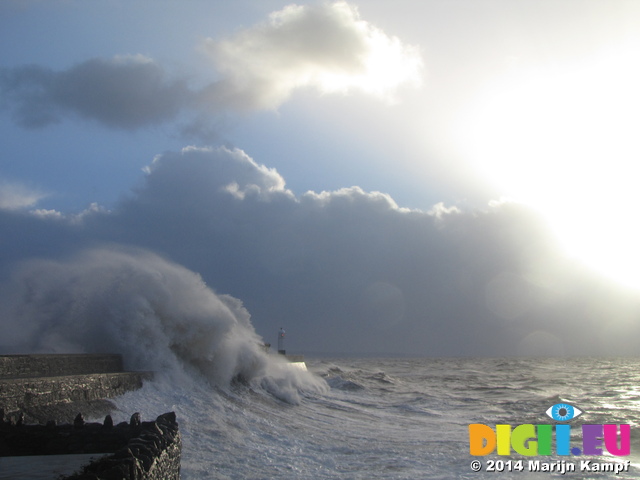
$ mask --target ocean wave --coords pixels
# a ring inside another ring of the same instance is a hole
[[[364,390],[366,388],[360,384],[350,380],[345,379],[340,376],[334,376],[326,379],[327,384],[333,389],[343,390],[350,391]]]
[[[249,313],[237,298],[215,292],[195,273],[146,250],[118,247],[106,247],[89,250],[63,261],[33,260],[25,263],[15,272],[11,284],[3,290],[7,330],[13,334],[12,342],[23,345],[27,353],[122,353],[127,367],[136,370],[152,370],[177,382],[186,377],[197,377],[214,386],[227,386],[235,379],[241,379],[256,388],[262,388],[283,401],[299,403],[301,391],[324,392],[329,389],[324,381],[311,373],[289,368],[284,360],[275,355],[268,355],[262,348],[263,341],[252,326]]]

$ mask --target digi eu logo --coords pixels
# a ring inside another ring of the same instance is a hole
[[[499,455],[511,455],[513,450],[518,454],[526,456],[545,455],[552,455],[555,446],[555,455],[602,455],[604,450],[614,456],[626,456],[630,454],[630,424],[585,424],[581,426],[582,439],[581,446],[571,447],[571,425],[567,423],[556,424],[524,424],[513,427],[507,424],[497,425],[493,428],[484,424],[469,424],[470,454],[476,456],[484,456],[495,452]],[[584,413],[576,407],[565,403],[558,403],[548,408],[545,414],[557,422],[569,422]]]

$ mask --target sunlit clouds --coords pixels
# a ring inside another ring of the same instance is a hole
[[[204,47],[205,54],[213,60],[212,78],[201,80],[206,86],[195,88],[187,80],[189,74],[170,75],[159,62],[144,55],[116,55],[111,58],[93,58],[59,71],[44,66],[30,65],[0,69],[0,91],[14,121],[24,128],[39,128],[60,122],[67,116],[96,121],[112,128],[135,129],[176,121],[182,112],[193,117],[182,130],[196,137],[207,137],[211,134],[204,125],[207,116],[219,115],[222,110],[273,109],[285,102],[296,89],[310,87],[326,93],[359,91],[391,102],[398,87],[408,84],[420,85],[423,67],[418,47],[405,45],[397,38],[360,19],[356,8],[344,2],[314,6],[291,5],[271,14],[267,21],[240,31],[231,37],[219,39],[207,38]]]
[[[291,5],[271,14],[266,22],[240,31],[230,38],[220,40],[208,39],[205,47],[223,77],[221,81],[211,86],[205,97],[215,103],[222,99],[224,104],[244,108],[276,108],[298,88],[312,87],[324,93],[358,91],[390,99],[398,87],[407,83],[416,85],[420,83],[423,66],[419,51],[416,47],[405,45],[396,37],[391,36],[360,18],[356,7],[343,2],[313,6]]]

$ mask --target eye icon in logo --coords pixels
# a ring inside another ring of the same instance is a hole
[[[554,420],[562,422],[572,420],[582,414],[583,412],[578,408],[565,403],[559,403],[552,406],[545,412],[548,416]]]

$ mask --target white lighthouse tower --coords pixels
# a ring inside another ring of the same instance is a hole
[[[278,333],[278,353],[284,355],[286,355],[286,351],[284,346],[285,330],[281,327]]]

